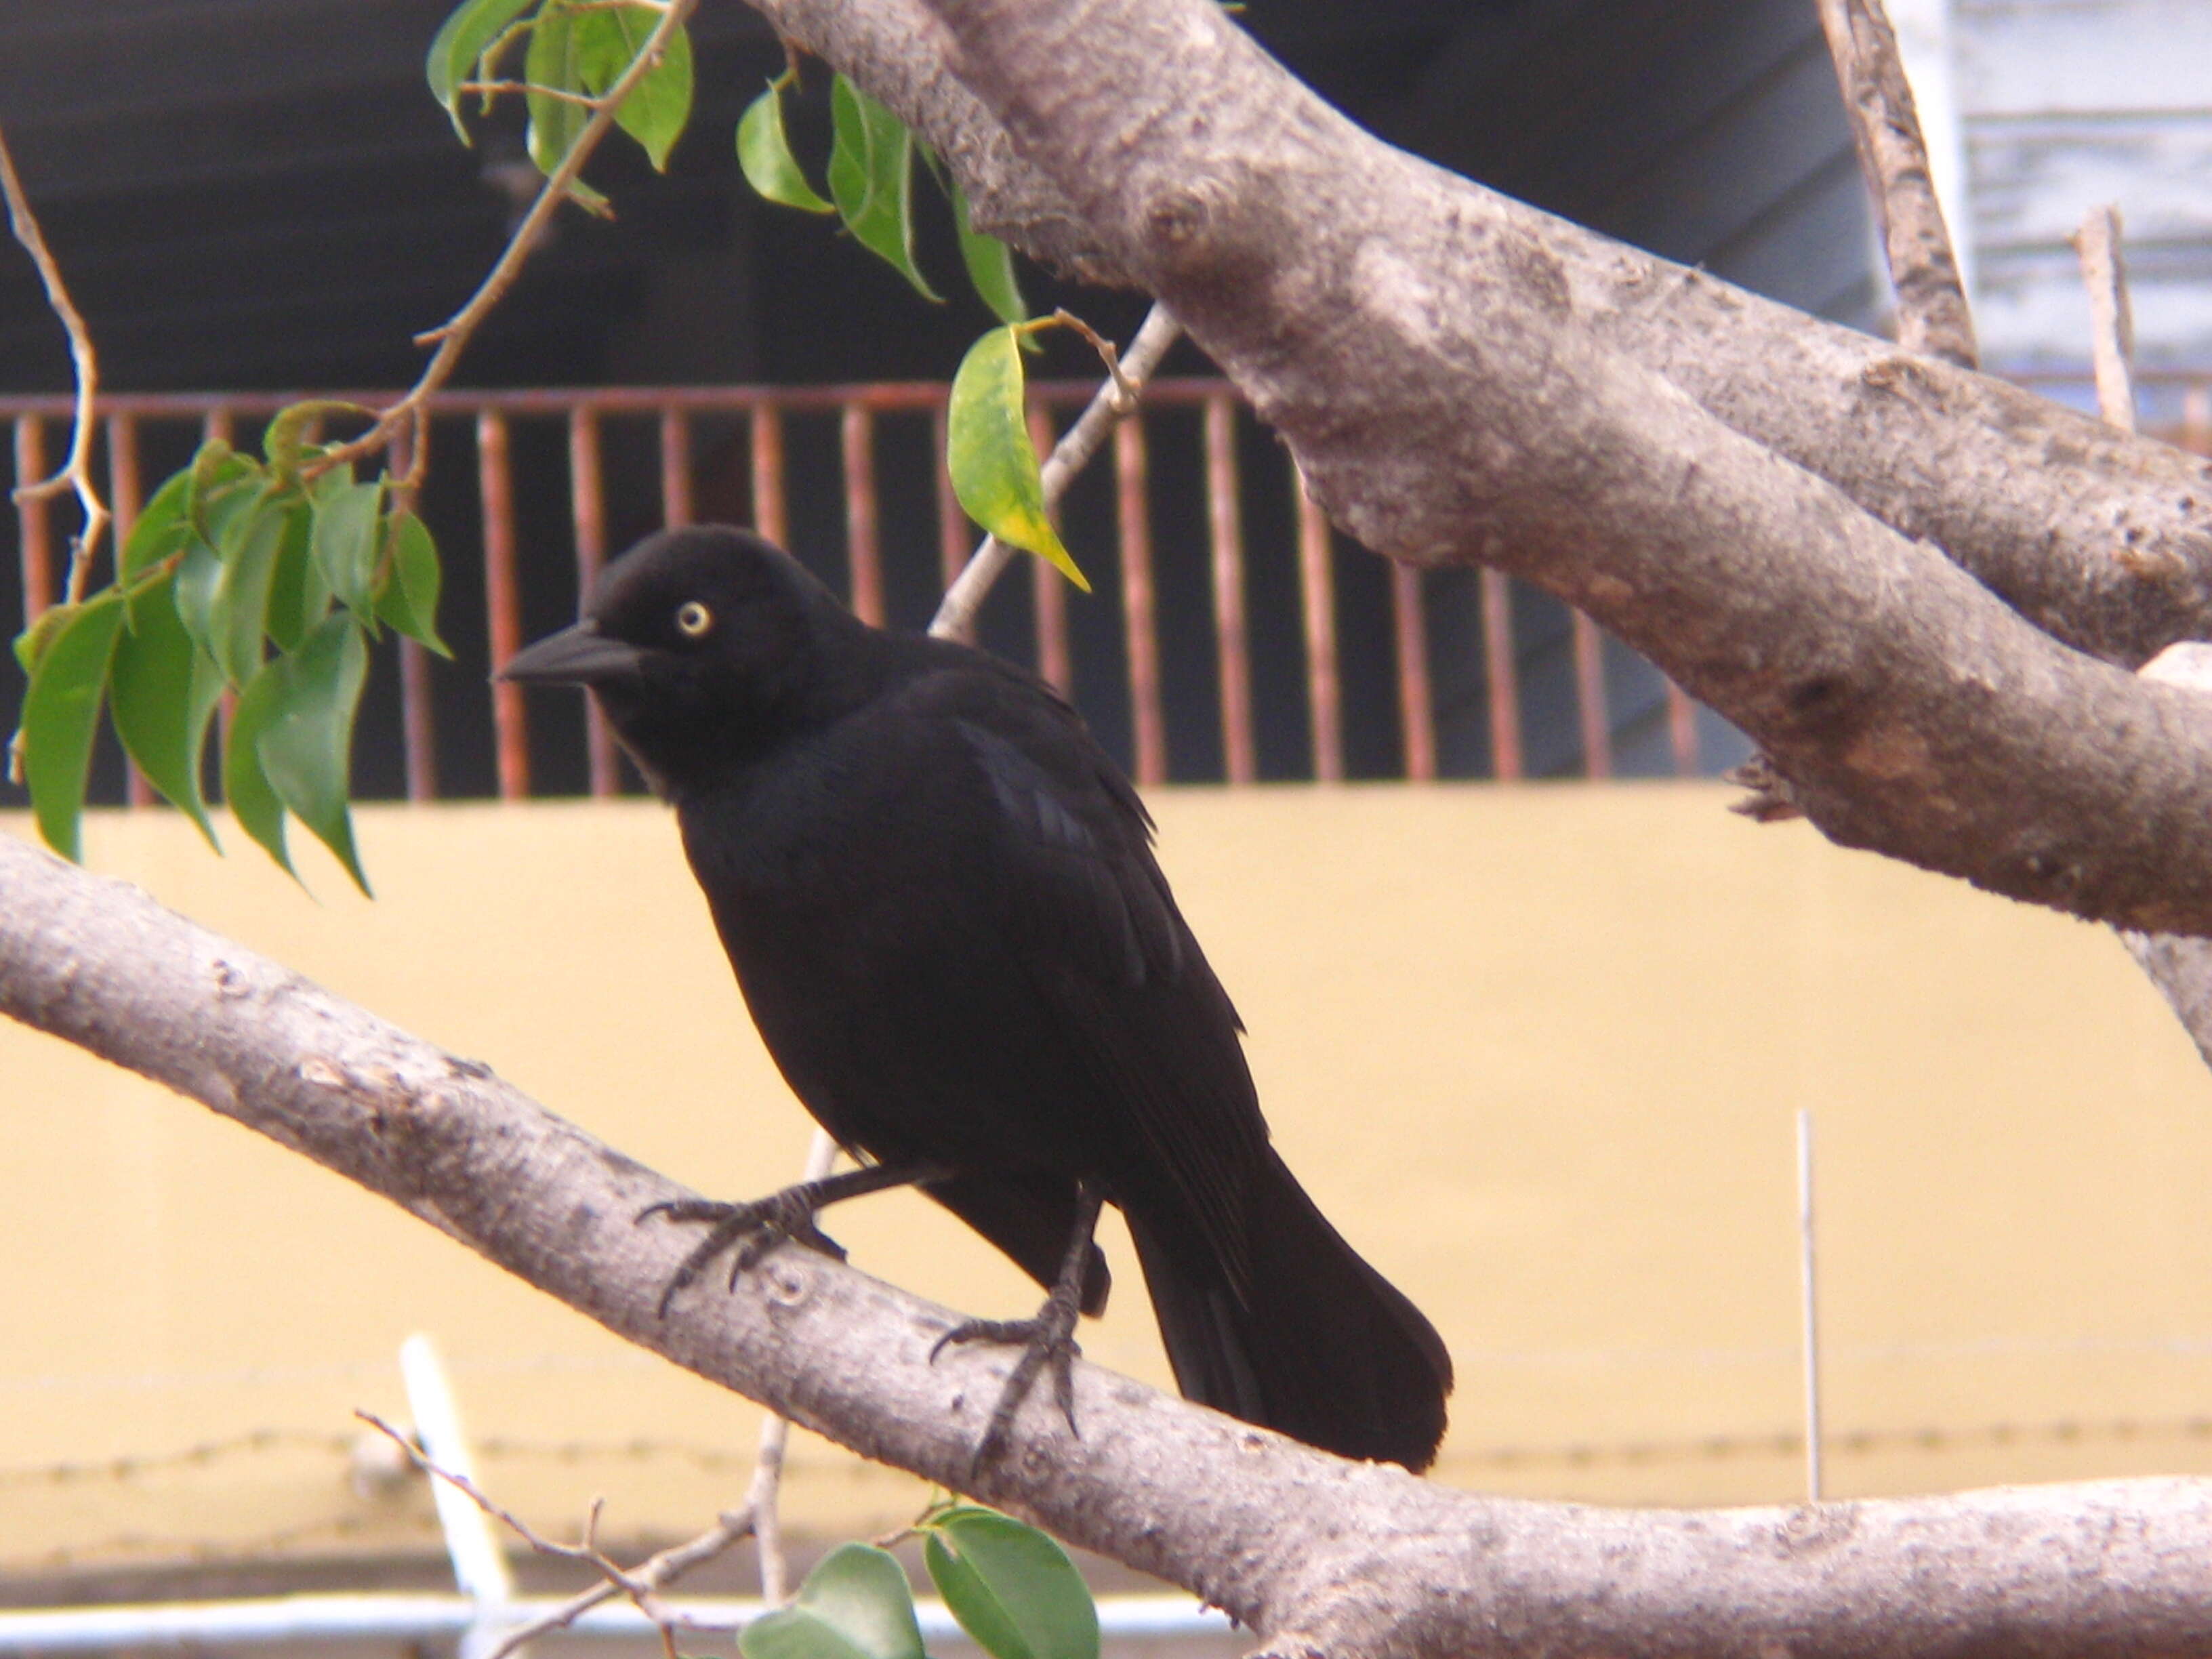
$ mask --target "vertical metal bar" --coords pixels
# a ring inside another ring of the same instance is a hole
[[[1064,578],[1042,558],[1031,557],[1025,562],[1030,565],[1039,675],[1065,696],[1073,692],[1073,663],[1068,623],[1066,589]],[[1056,440],[1050,415],[1041,404],[1032,401],[1026,413],[1032,445],[1040,459],[1049,455]]]
[[[1115,474],[1118,545],[1130,688],[1135,774],[1139,784],[1148,787],[1166,782],[1167,767],[1149,511],[1147,447],[1141,416],[1133,416],[1116,423],[1113,434]]]
[[[1603,779],[1612,776],[1609,717],[1602,665],[1602,639],[1595,623],[1578,610],[1572,611],[1572,641],[1578,717],[1587,778]]]
[[[503,664],[521,647],[521,629],[516,576],[508,432],[504,415],[487,409],[477,416],[477,433],[489,641],[493,666]],[[498,789],[502,800],[524,799],[529,792],[529,761],[526,710],[520,686],[501,680],[492,684]]]
[[[1317,781],[1341,781],[1344,769],[1340,669],[1333,574],[1333,538],[1327,516],[1308,494],[1303,477],[1294,462],[1290,474],[1297,514],[1298,551],[1314,773]]]
[[[2200,456],[2212,454],[2212,390],[2202,382],[2187,386],[2184,392],[2181,447]]]
[[[1808,1503],[1820,1503],[1823,1491],[1821,1401],[1814,1181],[1814,1142],[1813,1120],[1809,1109],[1797,1113],[1797,1191],[1799,1212],[1802,1372]]]
[[[787,544],[787,522],[782,412],[779,404],[765,400],[755,406],[750,422],[750,459],[753,527],[760,535],[781,547]]]
[[[1437,774],[1435,728],[1431,686],[1425,603],[1419,568],[1395,561],[1390,567],[1405,774],[1409,781],[1433,781]]]
[[[941,584],[949,590],[971,556],[975,541],[966,514],[958,502],[947,464],[948,410],[941,403],[932,410],[932,434]]]
[[[848,600],[854,613],[865,622],[881,627],[885,618],[878,536],[878,503],[874,467],[873,413],[858,403],[847,403],[841,410],[841,449],[844,483],[849,589]]]
[[[1695,704],[1690,696],[1669,679],[1666,685],[1669,737],[1675,773],[1678,777],[1697,777],[1700,768]]]
[[[136,419],[127,415],[112,415],[106,422],[112,543],[118,570],[121,548],[129,537],[143,502]],[[128,805],[137,807],[151,805],[156,798],[155,790],[136,764],[125,756],[125,797]]]
[[[598,413],[592,405],[580,403],[570,410],[568,437],[573,525],[580,599],[587,603],[605,562],[606,540],[603,461]],[[616,795],[620,783],[613,736],[597,698],[586,698],[588,788],[592,796],[602,798]]]
[[[433,701],[428,652],[416,641],[401,636],[398,645],[404,786],[408,801],[420,803],[435,799],[436,791]],[[386,459],[387,476],[402,478],[411,468],[413,424],[406,422],[394,433]]]
[[[1479,573],[1479,592],[1485,655],[1485,670],[1493,776],[1500,781],[1520,781],[1524,773],[1517,666],[1512,627],[1510,580],[1501,572],[1486,568]]]
[[[661,493],[664,525],[671,528],[690,524],[693,518],[692,479],[689,420],[684,410],[670,405],[661,410],[659,433]]]
[[[1227,393],[1207,397],[1204,409],[1204,451],[1224,757],[1228,781],[1233,784],[1251,783],[1256,776],[1244,594],[1244,555],[1235,444],[1235,405]]]
[[[19,519],[21,564],[24,626],[27,625],[55,602],[56,588],[50,535],[51,518],[46,498],[16,495]],[[14,422],[14,453],[15,481],[18,489],[45,479],[46,469],[43,422],[38,416],[19,416]]]

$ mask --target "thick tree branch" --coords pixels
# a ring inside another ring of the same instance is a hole
[[[2195,1651],[2212,1646],[2212,1484],[2188,1479],[2107,1482],[1917,1499],[1704,1512],[1620,1510],[1486,1498],[1422,1482],[1388,1467],[1344,1463],[1087,1365],[1077,1369],[1079,1442],[1045,1401],[1024,1411],[1006,1462],[970,1480],[969,1453],[999,1389],[1006,1357],[976,1351],[928,1358],[953,1316],[825,1258],[787,1248],[737,1285],[684,1297],[664,1322],[655,1301],[690,1240],[632,1218],[676,1188],[532,1103],[485,1069],[428,1046],[259,957],[163,910],[143,894],[0,836],[0,1011],[175,1089],[376,1192],[615,1331],[864,1454],[1008,1505],[1077,1543],[1179,1583],[1237,1615],[1284,1655],[1792,1654],[1802,1658],[2004,1652],[2026,1658]]]
[[[2013,896],[2150,931],[2212,932],[2212,844],[2190,830],[2212,814],[2212,731],[2195,700],[2061,648],[1929,545],[1899,535],[1824,483],[1704,412],[1676,387],[1591,336],[1561,260],[1469,185],[1381,147],[1294,82],[1204,0],[934,0],[957,38],[960,78],[1000,116],[1022,155],[1051,175],[1288,440],[1318,498],[1370,548],[1413,561],[1483,562],[1526,576],[1589,611],[1759,741],[1826,833]],[[1866,395],[1908,397],[1927,360],[1894,356]]]
[[[1821,477],[1902,534],[1935,543],[2039,625],[2075,647],[2132,669],[2177,640],[2212,635],[2212,467],[2159,443],[2116,434],[2017,387],[1890,346],[1638,252],[1399,155],[1400,170],[1431,177],[1450,219],[1427,232],[1475,260],[1480,240],[1529,245],[1558,266],[1575,315],[1598,343],[1663,376],[1708,412],[1777,454]],[[957,73],[947,33],[925,0],[754,0],[779,31],[825,57],[892,106],[952,161],[978,222],[1047,262],[1120,286],[1148,286],[1139,259],[1101,234],[1061,185],[1013,149],[1000,121]],[[1154,63],[1156,79],[1181,85],[1182,65]],[[1285,85],[1279,75],[1251,82],[1256,97]]]

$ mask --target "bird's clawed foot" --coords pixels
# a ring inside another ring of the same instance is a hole
[[[1016,1413],[1043,1370],[1051,1370],[1054,1401],[1073,1433],[1080,1436],[1076,1419],[1072,1365],[1082,1351],[1073,1337],[1078,1316],[1075,1299],[1056,1289],[1036,1317],[1025,1320],[970,1320],[954,1327],[939,1338],[930,1352],[933,1363],[947,1346],[978,1341],[1022,1346],[1023,1352],[1008,1378],[974,1455],[971,1468],[980,1469],[1006,1451]]]
[[[732,1203],[699,1200],[665,1201],[647,1206],[635,1218],[640,1223],[657,1214],[674,1222],[706,1224],[708,1231],[672,1276],[660,1297],[658,1312],[664,1319],[675,1296],[696,1280],[706,1267],[726,1251],[732,1255],[727,1284],[733,1289],[738,1278],[781,1243],[796,1243],[842,1261],[847,1252],[816,1225],[817,1196],[812,1184],[800,1184],[750,1203]]]

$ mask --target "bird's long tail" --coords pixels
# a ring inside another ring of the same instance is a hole
[[[1254,1184],[1249,1216],[1249,1286],[1241,1297],[1212,1254],[1193,1247],[1186,1231],[1133,1212],[1127,1217],[1178,1384],[1186,1397],[1346,1457],[1391,1461],[1419,1471],[1432,1462],[1445,1426],[1444,1401],[1452,1385],[1452,1365],[1438,1334],[1413,1304],[1357,1255],[1318,1210],[1272,1150]]]

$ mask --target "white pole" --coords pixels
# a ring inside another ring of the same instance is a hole
[[[1802,1331],[1807,1502],[1817,1504],[1822,1498],[1822,1437],[1814,1191],[1814,1128],[1809,1109],[1801,1109],[1797,1115],[1797,1176],[1802,1327]]]

